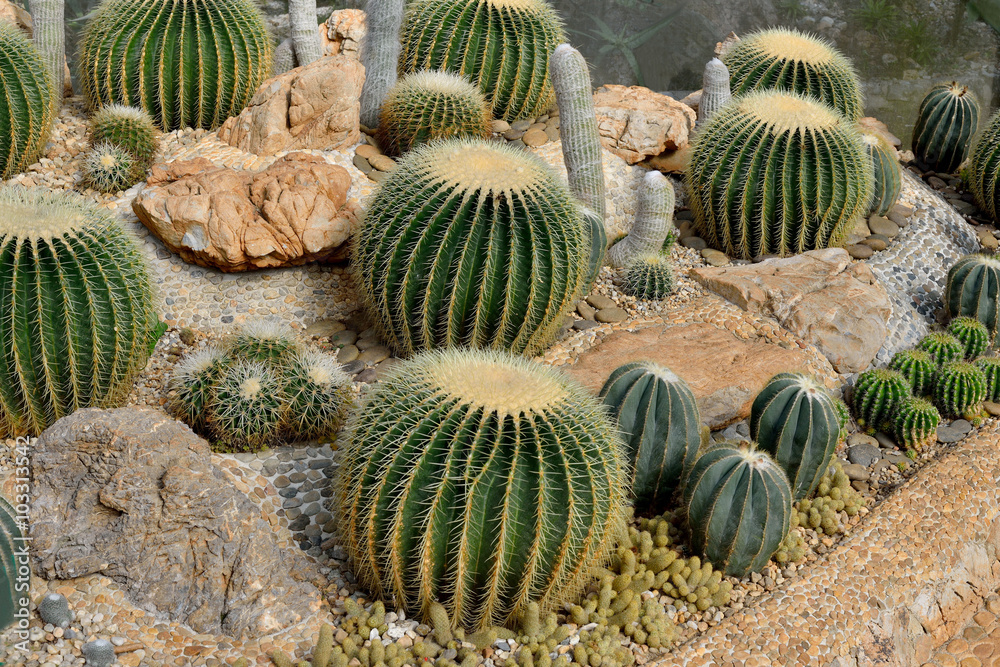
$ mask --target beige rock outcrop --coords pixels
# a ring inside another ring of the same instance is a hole
[[[357,224],[357,209],[346,198],[352,180],[345,168],[329,164],[320,158],[302,153],[290,153],[260,172],[217,168],[204,157],[154,166],[150,178],[133,202],[133,209],[141,222],[185,261],[230,272],[295,265],[329,259],[338,259]]]
[[[867,368],[881,347],[888,333],[887,322],[892,312],[889,297],[866,264],[852,262],[847,252],[839,247],[810,251],[790,258],[770,260],[759,264],[733,267],[694,269],[690,275],[703,286],[751,313],[774,318],[779,324],[802,340],[816,346],[840,373],[859,372]]]
[[[366,33],[366,15],[364,11],[357,9],[342,9],[332,12],[328,20],[319,26],[320,32],[321,49],[324,56],[330,56],[342,54],[356,60],[360,60],[360,44]]]
[[[695,127],[696,117],[694,110],[670,97],[640,86],[626,86],[610,84],[601,87],[594,93],[594,103],[602,144],[630,164],[634,164],[646,158],[687,146],[690,131]]]
[[[227,120],[217,132],[220,140],[242,150],[260,155],[271,155],[284,151],[307,148],[329,150],[351,146],[360,141],[359,116],[359,99],[364,80],[364,68],[354,55],[341,54],[321,58],[306,66],[293,69],[264,82],[244,110],[238,115]]]

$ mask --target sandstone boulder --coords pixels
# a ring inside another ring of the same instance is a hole
[[[185,261],[230,272],[293,265],[338,258],[357,225],[357,207],[346,199],[352,180],[346,169],[305,153],[290,153],[258,172],[216,167],[204,157],[154,166],[146,185],[133,201],[132,208],[141,222]]]
[[[366,16],[364,11],[357,9],[340,9],[332,12],[326,22],[320,24],[320,37],[322,53],[324,56],[345,55],[355,60],[360,60],[360,44],[366,33]]]
[[[124,408],[115,410],[84,409],[58,421],[38,439],[32,455],[33,495],[33,555],[36,574],[47,579],[66,579],[101,573],[118,583],[136,605],[186,624],[201,633],[262,636],[299,622],[322,607],[322,597],[312,582],[320,580],[313,566],[299,554],[281,551],[259,507],[234,487],[222,471],[210,463],[210,447],[183,424],[153,409]]]
[[[296,68],[265,81],[242,112],[224,122],[217,133],[220,140],[242,150],[260,155],[271,155],[284,151],[308,148],[327,150],[352,146],[360,141],[359,116],[359,99],[364,79],[364,68],[354,55],[343,54],[321,58],[308,65]]]
[[[888,333],[887,322],[892,313],[889,297],[866,264],[852,262],[847,252],[839,247],[811,251],[789,258],[769,260],[758,264],[719,268],[699,268],[691,272],[692,277],[705,287],[747,311],[772,318],[799,338],[816,346],[840,373],[859,372],[867,368],[881,347]]]
[[[602,144],[630,164],[634,164],[646,158],[687,146],[690,131],[695,127],[696,115],[691,108],[669,97],[640,86],[626,86],[610,84],[601,87],[594,93],[594,103]]]
[[[902,144],[901,139],[892,133],[889,129],[886,124],[874,117],[865,117],[858,120],[858,125],[867,130],[873,132],[880,134],[893,146],[898,150]]]

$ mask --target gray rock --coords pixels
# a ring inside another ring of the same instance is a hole
[[[589,329],[595,327],[600,326],[598,322],[592,320],[588,320],[577,320],[573,323],[572,327],[574,330],[581,331]]]
[[[577,305],[577,311],[582,318],[586,320],[593,320],[595,315],[596,315],[597,309],[592,306],[584,300],[581,300]]]
[[[355,376],[355,381],[365,383],[372,383],[377,381],[377,372],[373,369],[369,368],[362,371]]]
[[[95,639],[95,640],[84,644],[81,649],[83,655],[86,661],[87,667],[110,667],[116,660],[116,656],[113,645],[108,641],[104,639]]]
[[[366,368],[365,362],[359,359],[355,359],[343,365],[342,370],[349,375],[357,374]]]
[[[721,252],[716,250],[706,248],[706,249],[701,250],[701,255],[709,265],[716,267],[726,266],[731,262],[728,256]]]
[[[856,445],[848,448],[847,453],[848,460],[853,464],[857,464],[867,468],[880,459],[882,456],[879,448],[867,443]]]
[[[879,234],[891,238],[895,237],[899,232],[899,227],[887,218],[880,216],[872,216],[868,222],[869,228],[873,234]]]
[[[987,413],[992,416],[1000,416],[1000,403],[990,401],[986,401],[982,404]]]
[[[972,429],[972,424],[968,421],[964,419],[955,419],[950,425],[951,428],[964,433],[969,433]]]
[[[946,443],[953,443],[962,440],[968,432],[956,429],[951,426],[940,426],[937,431],[937,437],[939,442]]]
[[[707,248],[707,243],[702,238],[695,236],[687,236],[689,237],[682,238],[680,242],[682,246],[698,250],[703,250]]]
[[[885,449],[892,449],[896,448],[897,444],[893,438],[887,434],[881,431],[876,433],[875,438],[879,446]]]
[[[609,297],[599,294],[592,294],[586,298],[586,302],[593,307],[598,310],[617,307],[618,304]]]
[[[612,323],[622,321],[627,318],[628,314],[625,310],[619,307],[612,308],[605,308],[598,311],[595,316],[597,321],[603,323]]]
[[[873,437],[863,433],[858,432],[850,435],[847,439],[847,445],[852,446],[866,443],[874,446],[878,446],[878,441]]]
[[[870,246],[859,244],[851,244],[846,247],[846,249],[852,258],[859,259],[868,259],[874,254],[874,250]]]
[[[851,463],[843,466],[843,470],[848,479],[855,481],[868,481],[871,475],[867,468],[858,464]]]
[[[340,349],[337,354],[337,359],[340,364],[347,364],[357,359],[360,353],[359,348],[352,344],[348,344]]]

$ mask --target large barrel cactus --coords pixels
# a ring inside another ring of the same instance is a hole
[[[868,210],[873,186],[873,166],[862,145],[857,129],[835,110],[821,103],[794,93],[766,92],[747,94],[718,111],[696,136],[686,175],[696,226],[704,239],[730,256],[747,259],[764,253],[787,254],[836,245],[845,236],[854,219]]]
[[[74,195],[13,186],[0,189],[0,433],[37,434],[56,420],[82,407],[110,407],[123,400],[131,387],[133,375],[146,364],[155,325],[150,277],[143,257],[136,244],[111,215]]]
[[[383,338],[404,356],[423,349],[456,346],[490,347],[530,354],[542,349],[552,340],[564,314],[575,304],[588,269],[590,238],[576,202],[541,159],[515,148],[471,140],[449,140],[421,146],[402,158],[374,196],[356,242],[352,262],[361,296]]]
[[[614,370],[601,390],[600,397],[613,415],[624,438],[633,473],[632,489],[638,512],[658,514],[666,508],[675,490],[680,487],[683,473],[692,465],[701,441],[701,420],[694,394],[686,383],[669,369],[652,362],[632,362]]]
[[[840,422],[833,400],[824,388],[812,377],[799,373],[781,373],[772,378],[755,399],[751,407],[750,424],[750,437],[758,443],[758,447],[771,455],[787,474],[795,501],[807,497],[819,484],[834,454],[840,431]]]
[[[935,171],[949,173],[955,172],[968,154],[969,145],[978,126],[979,103],[975,95],[968,88],[953,81],[935,86],[921,102],[912,136],[912,149],[915,157]]]
[[[885,215],[898,200],[902,189],[902,173],[895,149],[881,133],[861,128],[861,137],[874,169],[874,184],[873,197],[869,212],[878,215]]]
[[[1000,177],[1000,112],[996,112],[989,120],[986,128],[976,140],[971,151],[969,171],[970,188],[978,206],[995,220],[1000,220],[1000,190],[997,186],[997,182]]]
[[[550,609],[572,598],[588,580],[593,567],[603,563],[625,531],[627,467],[619,437],[599,404],[571,379],[552,369],[505,353],[480,350],[449,350],[426,353],[397,367],[370,390],[364,407],[355,413],[350,439],[343,450],[329,507],[336,513],[342,541],[360,581],[377,596],[390,598],[410,615],[426,618],[435,600],[445,606],[452,622],[470,629],[515,622],[531,601]]]
[[[408,4],[401,34],[400,74],[424,70],[447,70],[463,75],[477,85],[489,101],[494,116],[508,121],[536,117],[546,111],[553,103],[553,91],[549,81],[549,59],[557,45],[565,41],[561,23],[556,13],[546,0],[415,0]]]
[[[972,254],[959,259],[950,269],[947,277],[944,298],[946,310],[951,317],[965,316],[977,319],[985,325],[991,337],[995,337],[999,326],[998,317],[998,293],[1000,293],[1000,260],[991,255],[981,254]]]
[[[822,101],[838,110],[851,120],[856,120],[863,115],[863,102],[859,78],[850,60],[824,40],[792,29],[774,28],[753,33],[735,43],[721,58],[729,70],[732,94],[737,97],[753,91],[780,90],[804,94]]]
[[[0,21],[0,71],[3,75],[0,98],[0,178],[4,179],[21,172],[38,159],[49,137],[53,118],[53,86],[46,72],[46,66],[30,41],[21,31],[6,21]]]
[[[271,70],[272,46],[262,15],[252,0],[192,0],[185,2],[170,0],[104,0],[86,27],[80,50],[80,79],[88,103],[93,109],[115,103],[144,108],[163,131],[187,127],[214,128],[243,109]]]
[[[14,573],[18,572],[20,558],[14,554],[25,546],[23,524],[15,510],[6,499],[0,496],[0,629],[5,629],[18,620],[14,613],[21,611],[22,606],[21,601],[25,597],[17,589]]]
[[[763,568],[788,534],[791,525],[792,495],[788,480],[780,466],[765,452],[724,443],[710,449],[697,459],[686,482],[684,494],[691,531],[692,547],[727,575],[742,577]]]

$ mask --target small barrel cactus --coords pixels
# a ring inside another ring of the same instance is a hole
[[[927,352],[939,367],[946,363],[964,359],[965,346],[956,338],[949,333],[938,332],[929,334],[918,343],[917,349]]]
[[[388,155],[399,155],[419,145],[438,139],[465,137],[485,139],[490,134],[491,120],[489,108],[482,93],[461,76],[449,72],[421,71],[404,76],[390,91],[382,105],[377,136],[380,148]]]
[[[650,300],[662,300],[671,294],[675,288],[675,281],[672,267],[668,258],[658,254],[652,254],[638,257],[626,268],[622,288],[625,293],[636,298]]]
[[[133,376],[146,365],[157,320],[153,308],[152,282],[144,257],[133,237],[107,212],[73,194],[10,186],[0,189],[0,433],[37,434],[56,420],[83,407],[112,407],[118,405],[131,389]]]
[[[973,364],[960,361],[943,364],[936,377],[934,395],[935,403],[942,413],[956,417],[975,418],[981,410],[981,405],[986,397],[986,378],[983,372]]]
[[[54,115],[53,94],[53,85],[47,73],[45,64],[30,40],[13,24],[5,20],[0,22],[0,69],[3,73],[3,95],[0,95],[0,178],[5,179],[23,171],[39,158],[49,138]]]
[[[765,452],[724,443],[711,448],[697,459],[686,481],[684,495],[691,532],[692,547],[727,575],[741,577],[761,570],[782,543],[790,529],[792,506],[791,488],[783,469]]]
[[[909,449],[919,451],[928,445],[936,441],[936,432],[940,422],[940,414],[933,404],[926,400],[918,398],[910,398],[901,402],[893,418],[893,433],[898,443]]]
[[[624,533],[628,468],[619,436],[598,402],[572,380],[555,370],[503,352],[480,350],[448,350],[425,353],[397,367],[368,392],[365,406],[354,414],[351,438],[342,451],[329,508],[336,513],[341,539],[360,582],[379,597],[390,597],[411,616],[428,617],[433,602],[444,605],[453,623],[474,630],[498,624],[514,624],[532,601],[544,609],[558,607],[578,594],[594,567],[605,562]]]
[[[900,164],[896,156],[896,150],[881,133],[867,130],[861,128],[861,139],[873,164],[874,172],[874,188],[872,202],[868,212],[872,214],[885,215],[898,200],[902,189],[902,176]]]
[[[37,603],[37,610],[38,614],[44,623],[59,627],[65,628],[69,626],[73,618],[66,597],[59,593],[51,592],[41,597]]]
[[[869,369],[859,375],[853,391],[853,404],[855,415],[859,425],[868,430],[873,431],[880,429],[890,421],[899,403],[911,396],[909,381],[898,371],[883,369]]]
[[[566,40],[557,14],[546,0],[415,0],[408,4],[401,33],[400,74],[424,70],[447,70],[463,75],[479,87],[489,102],[494,116],[509,121],[536,117],[546,111],[553,103],[553,92],[549,80],[549,59],[556,47]]]
[[[112,193],[127,189],[136,182],[136,161],[128,151],[120,147],[107,143],[100,143],[89,150],[84,157],[83,164],[84,182],[95,190],[104,193]]]
[[[289,360],[302,349],[289,328],[274,320],[256,320],[243,325],[227,342],[227,351],[231,358],[240,358],[256,361],[266,361]]]
[[[621,268],[627,266],[642,256],[659,253],[665,244],[668,234],[674,228],[672,220],[675,204],[675,195],[672,183],[657,170],[651,170],[644,177],[638,192],[636,217],[632,227],[627,236],[612,246],[607,253],[608,262],[615,268]]]
[[[956,171],[967,156],[970,142],[977,129],[980,106],[976,96],[968,88],[953,81],[936,85],[921,102],[912,137],[912,149],[915,157],[936,172],[952,173]]]
[[[284,394],[288,399],[285,427],[299,439],[316,439],[335,432],[340,428],[351,400],[351,380],[331,356],[310,350],[299,353],[287,367],[288,371],[283,378],[284,384]]]
[[[356,242],[352,262],[360,294],[384,340],[405,356],[424,349],[455,346],[492,347],[530,355],[542,349],[554,338],[563,316],[576,302],[588,268],[590,239],[576,203],[548,166],[529,153],[511,147],[469,140],[446,140],[419,147],[402,158],[374,195]]]
[[[169,394],[168,409],[174,416],[187,424],[197,431],[202,431],[206,427],[205,416],[213,399],[214,389],[230,362],[229,358],[220,348],[210,347],[187,356],[176,368],[169,384]]]
[[[683,474],[693,463],[701,441],[701,420],[694,394],[686,383],[669,369],[652,362],[633,362],[617,368],[606,381],[599,395],[614,417],[623,436],[633,472],[632,489],[637,509],[644,514],[659,513],[666,508],[675,490],[680,487]]]
[[[824,388],[813,378],[801,373],[781,373],[772,378],[752,402],[749,427],[751,439],[758,443],[758,448],[770,454],[785,472],[791,485],[793,497],[796,501],[808,496],[814,490],[825,473],[839,440],[840,422],[833,400]]]
[[[237,359],[225,370],[215,386],[210,413],[205,419],[217,445],[222,448],[234,451],[258,451],[275,443],[280,436],[283,414],[286,405],[282,399],[282,383],[273,371],[262,362]]]
[[[747,259],[763,254],[789,254],[836,245],[845,237],[854,219],[868,210],[874,181],[873,164],[867,156],[856,127],[835,110],[815,100],[794,93],[766,92],[747,94],[717,112],[696,135],[686,176],[696,228],[708,243],[732,257]]]
[[[863,114],[863,102],[859,78],[850,61],[827,41],[792,29],[776,28],[755,32],[736,42],[721,58],[729,69],[732,95],[741,96],[753,91],[780,90],[804,94],[821,101],[836,109],[850,120],[858,120]]]
[[[952,318],[963,316],[975,318],[984,324],[989,332],[991,338],[995,337],[1000,323],[998,301],[1000,290],[1000,259],[989,255],[979,254],[972,254],[959,259],[950,269],[947,277],[944,298],[946,311]]]
[[[838,442],[844,441],[848,436],[848,427],[851,417],[850,410],[846,402],[840,398],[833,398],[834,407],[837,413],[839,426],[838,438]]]
[[[997,184],[1000,173],[1000,110],[989,118],[986,128],[975,141],[971,153],[969,168],[969,187],[979,208],[986,212],[996,221],[1000,220],[1000,188]]]
[[[113,104],[102,108],[95,112],[90,121],[91,142],[95,145],[106,143],[126,150],[134,160],[135,170],[133,177],[137,180],[141,178],[154,161],[159,145],[156,129],[151,116],[142,108]]]
[[[220,0],[213,2],[174,2],[170,0],[104,0],[86,26],[80,49],[81,83],[89,106],[93,109],[116,103],[144,108],[163,131],[170,131],[186,127],[213,129],[245,107],[271,70],[272,45],[262,14],[252,0]]]
[[[985,378],[986,394],[986,400],[994,402],[1000,401],[1000,357],[982,357],[974,361],[975,366],[983,372]]]
[[[706,65],[703,75],[703,83],[702,94],[698,105],[697,120],[699,124],[709,120],[714,113],[730,102],[731,94],[730,73],[725,64],[717,58],[713,58]]]
[[[86,661],[87,667],[111,667],[117,660],[113,644],[105,639],[96,639],[86,643],[81,647],[81,651]]]
[[[934,377],[939,366],[937,362],[927,351],[919,349],[903,350],[896,353],[887,368],[900,372],[908,380],[912,393],[916,396],[923,396],[932,394]]]
[[[964,356],[966,360],[972,360],[982,355],[990,345],[990,334],[986,327],[976,319],[968,317],[959,317],[954,319],[949,323],[948,332],[958,340],[964,347]]]

